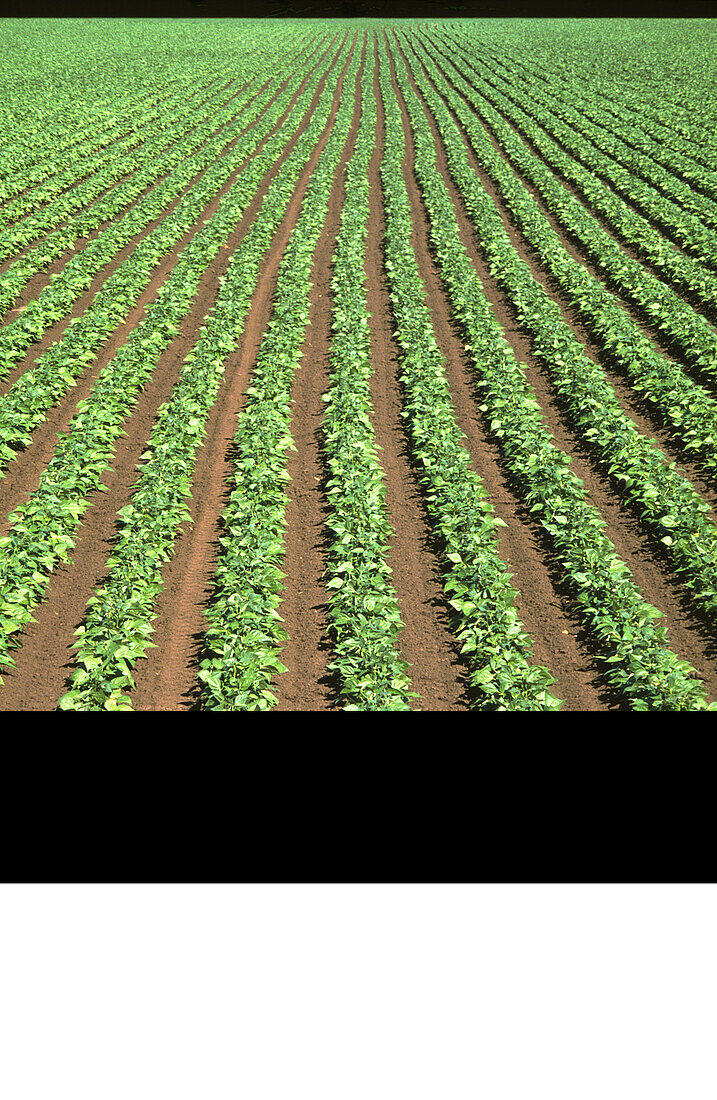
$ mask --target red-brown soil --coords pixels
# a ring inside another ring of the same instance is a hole
[[[662,331],[636,302],[623,296],[619,287],[589,258],[583,245],[559,224],[535,186],[514,166],[503,152],[492,126],[487,122],[483,122],[484,131],[496,150],[504,159],[511,171],[531,195],[543,214],[560,237],[567,252],[583,266],[600,282],[604,283],[620,299],[620,305],[630,316],[640,330],[653,344],[658,354],[677,361],[683,370],[708,389],[717,390],[717,384],[697,368],[692,367],[679,346]],[[672,283],[668,275],[644,257],[636,247],[621,239],[606,217],[598,213],[586,199],[584,193],[561,172],[553,170],[553,174],[571,195],[582,203],[611,238],[614,244],[629,258],[638,262],[655,277],[672,288],[714,327],[717,316],[717,309],[705,305],[695,294]],[[527,135],[519,131],[498,105],[494,104],[495,110],[524,143],[530,152],[540,160],[540,153]],[[446,64],[442,74],[460,97],[469,105],[461,90],[453,79],[450,66]],[[456,123],[461,126],[455,112],[449,107]],[[551,290],[555,289],[555,283],[549,279]],[[604,355],[604,361],[610,363],[609,357]],[[570,307],[572,312],[578,314],[574,308]],[[508,216],[512,225],[512,216]]]
[[[201,637],[206,624],[204,610],[211,596],[212,581],[221,533],[221,514],[225,506],[232,465],[232,441],[262,337],[270,319],[278,271],[288,239],[296,223],[313,168],[327,140],[337,108],[348,60],[337,81],[337,96],[327,126],[299,180],[284,219],[269,249],[239,349],[231,356],[211,422],[210,431],[199,454],[191,500],[197,503],[193,525],[184,524],[174,557],[165,569],[166,585],[158,601],[154,640],[157,647],[138,668],[132,702],[135,709],[187,709],[197,703],[197,667],[201,654]],[[302,594],[310,589],[301,578],[305,575],[302,547],[311,547],[310,528],[317,504],[304,509],[297,522],[292,512],[294,485],[304,486],[304,471],[295,472],[290,488],[289,525],[286,571],[297,558],[298,585],[287,584],[290,593],[297,586]],[[304,638],[300,653],[316,660],[319,671],[314,679],[318,682],[324,668],[314,636],[308,641]],[[293,640],[304,627],[299,607],[297,616],[283,608]],[[295,677],[299,690],[304,690],[305,675]],[[301,410],[308,409],[304,400],[299,401]],[[305,450],[294,436],[301,455]],[[306,372],[308,355],[300,375]],[[309,359],[308,372],[314,365]]]
[[[154,647],[136,666],[131,702],[136,711],[188,711],[202,709],[197,673],[222,531],[221,516],[230,491],[235,433],[260,346],[275,304],[277,273],[319,154],[330,134],[349,61],[340,70],[335,61],[343,36],[337,35],[328,49],[312,53],[303,65],[328,67],[310,109],[202,280],[180,332],[165,351],[129,415],[104,482],[107,491],[94,493],[78,530],[71,562],[57,569],[21,638],[14,667],[1,673],[0,710],[46,710],[55,707],[72,671],[74,631],[83,621],[87,600],[103,577],[116,533],[117,512],[130,499],[143,452],[159,407],[168,399],[208,312],[212,309],[229,259],[253,223],[268,187],[308,123],[326,79],[336,86],[333,112],[298,181],[263,262],[244,330],[225,370],[196,461],[188,505],[193,519],[181,525],[155,606]],[[403,624],[397,643],[416,695],[413,710],[467,712],[473,704],[465,664],[454,637],[441,569],[441,551],[413,458],[401,379],[401,363],[384,264],[384,215],[380,168],[386,135],[378,77],[374,82],[378,111],[375,150],[369,166],[370,208],[365,266],[372,359],[372,421],[385,481],[387,513],[392,529],[387,558]],[[413,215],[413,244],[464,445],[504,527],[497,529],[498,550],[518,591],[517,606],[523,626],[532,639],[534,661],[551,669],[565,711],[604,711],[629,707],[608,690],[594,641],[583,626],[541,525],[528,509],[480,406],[475,366],[465,348],[431,248],[429,221],[414,168],[414,146],[409,117],[392,68],[393,87],[402,113],[406,150],[403,173]],[[329,197],[326,220],[314,256],[308,328],[292,392],[291,432],[296,450],[287,453],[288,470],[283,598],[279,610],[289,637],[280,657],[288,669],[273,684],[279,711],[331,711],[341,707],[337,681],[327,667],[333,662],[324,577],[331,534],[327,527],[322,422],[330,379],[332,258],[344,199],[344,167],[354,147],[360,118],[360,73],[354,89],[354,118]],[[502,290],[488,270],[481,244],[450,175],[440,134],[407,68],[436,140],[436,161],[456,210],[462,240],[511,347],[527,369],[548,426],[607,523],[607,532],[646,599],[662,611],[671,647],[698,670],[710,699],[717,698],[717,640],[673,571],[664,548],[648,533],[584,442]],[[175,249],[161,261],[127,321],[118,327],[71,391],[56,404],[0,480],[0,536],[10,529],[9,515],[30,496],[77,407],[157,295],[183,249],[238,176],[236,172]],[[466,138],[471,164],[500,214],[515,249],[554,300],[588,354],[604,368],[624,408],[645,435],[654,440],[716,509],[717,489],[696,460],[688,458],[602,350],[537,261],[488,177],[479,169]],[[0,388],[0,397],[46,348],[61,337],[71,317],[51,326]],[[81,316],[105,281],[159,219],[113,259],[76,303],[71,316]],[[65,255],[33,279],[3,322],[11,322],[67,260]],[[352,47],[363,53],[362,64],[375,59],[375,41],[359,32]],[[672,352],[632,306],[634,319],[664,353]],[[570,254],[600,276],[551,218]]]
[[[450,176],[441,137],[429,111],[423,104],[437,146],[437,163],[444,177],[458,214],[462,241],[472,259],[492,307],[502,325],[518,359],[529,366],[529,376],[547,423],[561,449],[570,455],[573,472],[583,481],[591,499],[608,523],[607,532],[619,554],[631,569],[635,582],[647,600],[663,612],[670,645],[699,672],[712,696],[717,689],[716,649],[714,634],[699,611],[692,605],[686,589],[679,584],[658,541],[642,528],[571,423],[569,416],[559,401],[547,367],[541,360],[533,356],[529,339],[518,326],[511,304],[489,271],[462,199]],[[545,281],[533,257],[524,245],[501,203],[496,189],[472,158],[473,167],[482,184],[494,200],[514,246],[538,280]],[[571,319],[571,325],[583,341],[589,354],[595,350],[589,339]],[[563,309],[566,321],[569,312],[553,288],[552,296]],[[638,426],[654,439],[655,431],[643,422]],[[514,584],[523,592],[516,574]]]
[[[393,532],[388,560],[392,569],[391,580],[398,597],[403,625],[399,640],[402,655],[408,663],[412,689],[416,692],[423,710],[461,710],[465,704],[465,675],[449,625],[449,614],[430,525],[417,476],[410,457],[410,443],[401,414],[403,408],[398,351],[393,336],[394,329],[385,270],[382,244],[385,224],[379,169],[384,150],[385,124],[377,73],[374,82],[378,113],[377,144],[369,169],[371,184],[366,264],[368,310],[371,317],[373,423],[386,482],[386,501]]]
[[[158,263],[149,282],[126,319],[101,347],[94,361],[77,382],[46,414],[46,418],[33,436],[32,446],[18,454],[12,479],[0,482],[0,517],[6,516],[32,491],[54,448],[57,434],[67,428],[78,402],[86,398],[98,376],[143,317],[175,265],[178,256],[189,243],[201,224],[215,212],[248,161],[244,161],[233,173],[214,198],[204,209],[200,219],[183,236],[172,251]],[[262,182],[237,228],[225,244],[226,255],[220,254],[206,273],[198,294],[198,316],[202,319],[213,301],[232,252],[253,220],[273,178],[307,126],[324,84],[324,80],[318,86],[311,105],[284,150]],[[163,219],[158,219],[119,253],[110,265],[94,279],[90,288],[78,301],[70,317],[81,316],[105,281],[134,248],[137,242]],[[69,323],[69,319],[52,327],[28,353],[34,360],[56,341]],[[310,72],[292,97],[284,113],[258,145],[254,155],[258,154],[289,113],[309,77]],[[29,363],[16,369],[5,383],[5,392],[23,369],[28,369]],[[183,330],[188,334],[197,333],[200,324],[193,325],[189,316]],[[180,367],[182,359],[174,359],[176,370]],[[167,393],[176,380],[175,372]]]
[[[271,182],[308,123],[323,86],[321,82],[313,98],[312,107],[262,183],[239,225],[228,239],[222,251],[206,274],[182,329],[162,355],[127,424],[127,434],[117,444],[113,469],[102,476],[108,492],[93,494],[92,503],[80,526],[72,565],[59,567],[52,579],[46,596],[33,616],[38,620],[25,628],[14,668],[3,677],[5,684],[0,690],[0,707],[7,709],[46,709],[54,706],[64,688],[64,681],[71,669],[73,633],[82,620],[88,597],[101,580],[115,531],[117,512],[126,502],[137,475],[136,468],[159,406],[168,399],[185,358],[196,339],[204,317],[211,308],[230,257],[254,219]],[[48,414],[48,419],[38,431],[32,447],[20,455],[12,476],[0,482],[0,512],[6,526],[8,516],[32,491],[53,451],[57,431],[67,427],[79,399],[89,391],[97,375],[141,316],[145,304],[155,296],[167,273],[160,268],[125,326],[104,346],[99,360],[74,389]],[[318,150],[301,176],[298,189],[263,274],[262,288],[269,301],[273,285],[270,264],[279,260],[300,205]],[[262,312],[252,312],[243,342],[247,348],[257,344],[256,333]],[[222,423],[228,448],[234,431],[238,407],[229,406]],[[176,634],[175,601],[167,602],[170,635]],[[209,450],[209,475],[216,485],[216,451]],[[189,232],[167,261],[167,268],[193,235]],[[245,357],[239,375],[242,393],[247,374]],[[198,496],[205,506],[209,498],[200,480]],[[219,204],[220,194],[205,211],[207,218]],[[217,486],[221,497],[224,470]],[[162,632],[162,616],[155,631]],[[140,663],[138,686],[143,668]]]

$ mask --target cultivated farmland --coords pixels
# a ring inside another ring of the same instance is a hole
[[[449,22],[173,20],[1,20],[0,244],[0,709],[269,710],[699,710],[717,707],[717,57],[714,26],[703,21],[495,20]]]

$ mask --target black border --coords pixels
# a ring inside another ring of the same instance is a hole
[[[5,0],[0,15],[4,19],[71,18],[95,19],[114,18],[160,18],[183,19],[232,18],[291,19],[327,18],[438,19],[502,18],[536,19],[555,18],[587,19],[606,18],[676,19],[711,19],[717,17],[717,0],[595,0],[590,4],[580,4],[573,0],[391,0],[383,4],[377,0],[235,0],[109,0],[105,3],[87,0]]]

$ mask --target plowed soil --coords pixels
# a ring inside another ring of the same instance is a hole
[[[336,85],[333,111],[299,179],[263,263],[250,312],[236,351],[230,354],[191,480],[190,521],[182,524],[155,608],[153,648],[135,667],[131,703],[136,711],[188,711],[201,709],[198,670],[233,462],[232,444],[259,348],[274,308],[277,273],[315,165],[331,131],[348,65],[335,63],[344,35],[301,59],[307,75],[290,108],[316,67],[324,73],[310,109],[203,278],[181,330],[166,349],[126,423],[101,491],[93,494],[78,530],[70,562],[55,570],[14,655],[15,665],[1,673],[0,710],[52,710],[68,686],[73,667],[73,643],[93,591],[102,581],[117,529],[118,511],[131,500],[139,463],[159,409],[169,398],[184,363],[214,302],[229,261],[257,216],[268,187],[308,124],[326,80]],[[409,116],[392,67],[393,88],[401,109],[406,146],[403,174],[413,213],[413,244],[452,394],[455,412],[474,471],[486,485],[497,516],[506,524],[497,531],[500,554],[512,577],[520,619],[532,639],[534,662],[549,667],[556,680],[553,691],[570,711],[628,710],[628,701],[609,691],[594,641],[583,627],[542,528],[508,470],[481,403],[475,374],[432,252],[428,218],[414,169],[414,145]],[[385,143],[384,117],[377,76],[374,85],[378,108],[376,147],[369,167],[370,209],[365,266],[372,359],[373,424],[386,485],[386,505],[392,532],[387,558],[404,625],[397,642],[407,663],[416,710],[466,712],[473,705],[465,663],[451,629],[451,609],[444,589],[441,556],[414,462],[404,412],[401,365],[384,262],[384,206],[379,170]],[[326,603],[325,573],[328,539],[322,421],[329,376],[332,312],[332,259],[345,196],[344,167],[353,150],[360,120],[360,73],[375,57],[375,41],[361,31],[352,36],[361,59],[350,132],[333,182],[325,225],[315,253],[309,316],[302,362],[294,381],[291,433],[296,450],[289,452],[282,617],[289,636],[281,657],[288,670],[273,682],[279,711],[339,710],[338,687],[329,669],[333,658]],[[481,243],[450,175],[440,132],[407,67],[436,141],[437,163],[455,207],[464,244],[512,350],[527,367],[547,425],[607,523],[606,531],[646,600],[662,612],[670,647],[697,670],[709,698],[717,698],[717,631],[694,604],[657,539],[651,535],[587,445],[556,392],[547,367],[533,352],[529,334],[521,329],[509,300],[489,271]],[[236,171],[199,221],[154,270],[150,283],[77,382],[54,406],[0,481],[0,536],[13,529],[13,511],[29,499],[80,403],[160,291],[179,255],[237,178]],[[494,202],[517,253],[555,301],[589,356],[603,367],[624,408],[644,435],[656,442],[715,510],[717,487],[695,457],[690,459],[617,369],[543,269],[486,174],[480,168],[465,141],[477,177]],[[72,319],[83,315],[108,277],[160,219],[130,242],[94,280],[69,313],[46,330],[0,386],[0,400],[40,354],[60,338]],[[3,320],[8,325],[61,271],[68,257],[64,254],[32,278]],[[572,256],[600,275],[551,216],[551,223]],[[624,304],[662,354],[672,353],[629,303]]]

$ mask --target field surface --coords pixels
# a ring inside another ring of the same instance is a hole
[[[172,20],[0,20],[0,630],[0,710],[281,710],[714,710],[717,678],[717,30],[699,21],[484,20],[451,22]]]

